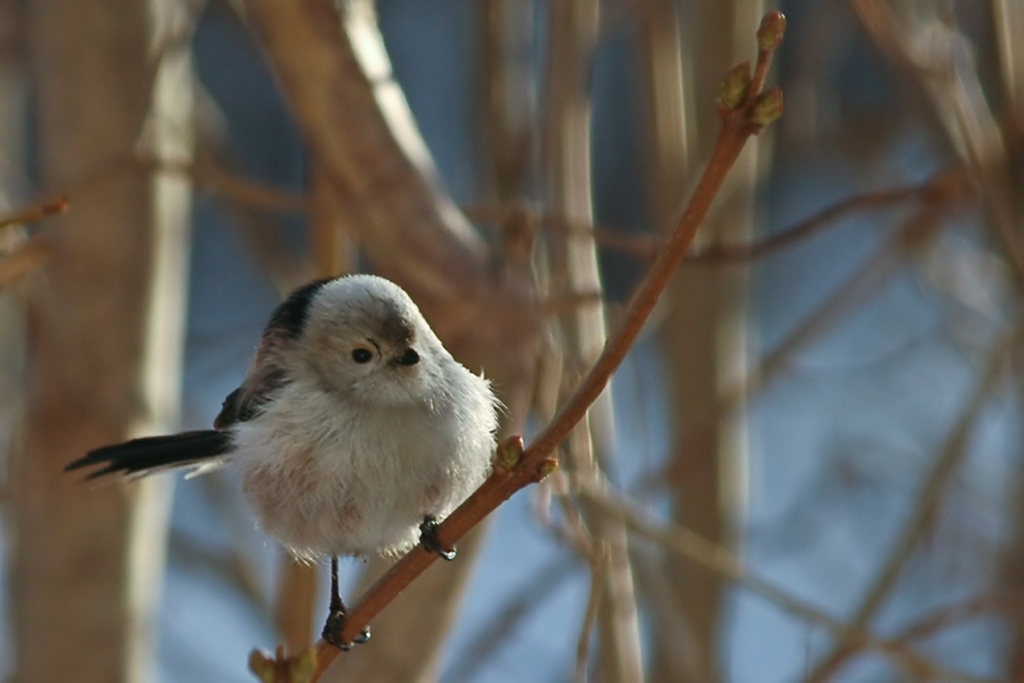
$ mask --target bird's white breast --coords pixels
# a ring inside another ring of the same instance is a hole
[[[494,411],[486,382],[458,365],[461,401],[454,402],[442,394],[426,402],[381,408],[342,399],[310,383],[296,382],[284,387],[261,415],[236,426],[234,463],[241,468],[244,492],[262,527],[300,558],[311,559],[326,555],[397,554],[418,542],[418,525],[428,513],[442,519],[487,477],[494,440]],[[470,416],[490,415],[484,424]]]

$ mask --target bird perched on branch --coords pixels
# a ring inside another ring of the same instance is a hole
[[[354,275],[311,282],[296,291],[274,310],[243,383],[225,399],[213,429],[137,439],[96,449],[67,466],[67,471],[97,465],[89,479],[109,474],[140,476],[175,468],[191,468],[194,475],[225,466],[238,468],[246,498],[263,529],[299,559],[310,561],[331,557],[333,594],[324,638],[342,648],[348,644],[332,641],[332,634],[340,633],[346,610],[337,587],[337,556],[399,555],[420,542],[450,560],[455,550],[439,547],[434,534],[438,520],[446,516],[486,479],[494,449],[498,403],[487,381],[452,359],[407,293],[386,279],[368,275]]]

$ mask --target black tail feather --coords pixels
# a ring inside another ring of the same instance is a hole
[[[228,433],[212,430],[202,430],[173,435],[141,438],[118,444],[98,448],[66,466],[65,472],[96,465],[104,466],[88,475],[89,480],[111,473],[144,474],[158,470],[193,465],[227,453],[232,445]]]

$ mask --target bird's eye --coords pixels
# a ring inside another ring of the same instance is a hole
[[[373,354],[370,350],[364,347],[358,347],[352,351],[352,359],[357,363],[364,364],[372,360]]]
[[[419,354],[413,349],[408,349],[406,353],[402,357],[398,359],[398,363],[402,365],[413,365],[419,362],[420,358]]]

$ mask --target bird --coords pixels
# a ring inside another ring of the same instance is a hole
[[[338,556],[399,556],[419,543],[451,560],[456,549],[438,546],[436,526],[489,476],[501,405],[488,380],[464,367],[447,351],[406,291],[388,280],[366,273],[316,280],[297,289],[273,310],[242,383],[226,397],[211,429],[140,438],[97,448],[66,466],[66,472],[92,467],[88,480],[115,474],[133,478],[185,467],[192,476],[228,466],[238,470],[244,495],[261,529],[302,562],[331,561],[331,604],[322,637],[328,642],[347,650],[337,638],[348,612],[338,589]],[[356,642],[370,638],[366,629]]]

